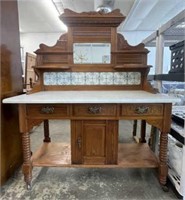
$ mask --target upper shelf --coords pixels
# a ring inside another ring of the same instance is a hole
[[[114,66],[115,71],[116,70],[127,69],[142,69],[149,68],[153,67],[150,65],[136,64],[124,64],[122,65],[118,65]]]
[[[102,67],[103,66],[110,68],[114,68],[112,69],[116,70],[133,69],[144,69],[153,67],[151,65],[135,64],[126,64],[118,65],[114,66],[116,65],[111,65],[105,66],[105,64],[101,64],[100,66]],[[56,64],[52,64],[50,65],[45,65],[31,66],[35,69],[52,69],[57,70],[55,69],[64,70],[69,70],[73,68],[78,65],[73,64],[69,66],[67,65]],[[95,65],[90,65],[88,64],[83,66],[88,67],[92,67],[90,68],[97,66]]]
[[[56,65],[53,64],[51,65],[47,65],[33,66],[34,69],[55,69],[64,70],[68,70],[72,68],[69,66],[64,65],[60,65],[54,64]]]

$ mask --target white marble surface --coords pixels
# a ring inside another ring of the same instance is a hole
[[[135,91],[43,91],[32,94],[26,95],[28,94],[25,94],[4,99],[2,103],[21,104],[26,104],[47,103],[100,103],[172,103],[177,102],[180,100],[179,99],[165,95],[161,94],[153,94],[148,92],[137,90]]]

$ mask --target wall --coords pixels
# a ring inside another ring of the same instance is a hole
[[[26,52],[34,54],[34,50],[35,52],[39,47],[40,44],[43,43],[49,46],[51,46],[55,45],[55,44],[59,38],[63,33],[21,33],[20,36],[21,48],[22,52],[22,60],[23,70],[24,72],[25,62],[25,58]]]
[[[128,42],[130,45],[136,45],[140,43],[142,43],[140,42],[154,32],[152,31],[125,31],[120,34],[123,34],[125,38]]]
[[[55,44],[59,38],[63,33],[21,33],[20,35],[21,47],[25,48],[24,49],[24,53],[27,52],[32,53],[38,49],[40,44],[43,43],[49,45],[47,46],[51,46],[55,45]]]

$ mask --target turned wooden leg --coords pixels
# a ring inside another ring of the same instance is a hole
[[[168,138],[168,134],[163,132],[162,132],[160,136],[160,145],[159,160],[159,180],[162,185],[166,185],[167,177],[168,173],[167,158],[167,148]]]
[[[24,175],[24,179],[27,185],[28,190],[29,189],[31,188],[32,172],[31,155],[30,144],[30,140],[29,133],[27,132],[25,133],[23,133],[22,136],[23,153],[23,162],[24,160],[23,164],[22,169]]]
[[[141,122],[141,131],[140,129],[141,133],[141,136],[139,141],[141,142],[139,143],[146,143],[145,134],[146,136],[146,122],[147,121],[143,120]]]
[[[43,142],[51,142],[51,140],[49,136],[49,121],[48,120],[44,120],[44,138]]]
[[[137,120],[134,120],[133,129],[133,137],[135,137],[137,132]]]
[[[151,129],[150,137],[148,143],[152,151],[154,152],[158,151],[158,147],[159,133],[159,129],[155,128],[157,127],[152,126]]]

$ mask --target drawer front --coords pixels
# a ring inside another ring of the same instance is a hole
[[[154,115],[159,116],[163,115],[163,104],[126,104],[122,104],[121,107],[121,115],[124,116],[152,116]]]
[[[73,106],[73,116],[84,117],[95,117],[100,116],[98,117],[107,116],[116,116],[117,112],[117,106],[114,104],[78,104]]]
[[[70,109],[69,105],[65,105],[49,104],[40,104],[35,105],[31,104],[33,105],[27,105],[27,113],[28,117],[41,118],[55,118],[66,117],[70,116]]]

